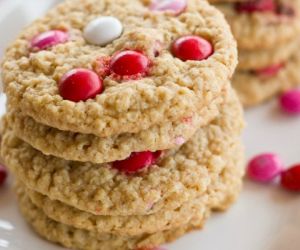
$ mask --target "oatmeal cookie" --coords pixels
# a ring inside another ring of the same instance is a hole
[[[245,70],[255,70],[264,68],[273,65],[286,62],[291,58],[293,54],[297,53],[298,47],[300,43],[299,39],[295,39],[283,44],[279,44],[275,47],[271,49],[267,49],[245,50],[239,50],[239,60],[238,71]]]
[[[69,206],[61,202],[50,199],[46,196],[29,189],[25,189],[32,202],[50,218],[73,227],[99,233],[108,233],[126,236],[134,236],[146,233],[154,233],[158,231],[167,230],[178,227],[183,224],[187,224],[195,215],[200,216],[202,213],[204,219],[207,208],[211,208],[215,210],[222,210],[230,206],[236,199],[240,191],[241,187],[244,161],[243,152],[240,141],[237,141],[232,153],[232,158],[231,163],[226,166],[219,175],[211,175],[211,183],[206,192],[193,200],[185,203],[175,210],[164,210],[150,215],[140,216],[97,216],[77,209]],[[23,183],[20,188],[24,189]]]
[[[202,228],[205,220],[202,216],[193,218],[188,224],[169,230],[156,232],[152,234],[144,234],[134,237],[124,237],[107,234],[95,234],[86,230],[77,229],[55,221],[46,216],[43,211],[37,208],[24,193],[20,192],[18,193],[20,209],[24,217],[37,233],[46,239],[55,243],[59,243],[65,247],[73,249],[88,250],[106,250],[110,249],[117,250],[123,250],[146,249],[155,247],[173,241],[187,233],[193,230]],[[207,210],[207,215],[210,213]]]
[[[229,77],[233,74],[237,61],[236,43],[222,14],[203,0],[188,0],[186,8],[180,14],[169,11],[154,11],[150,0],[67,0],[25,29],[19,37],[8,49],[2,67],[3,81],[10,105],[21,110],[24,115],[32,117],[35,121],[58,129],[106,137],[124,133],[135,133],[149,128],[154,125],[177,121],[206,107],[220,94]],[[97,46],[87,41],[84,35],[93,20],[100,29],[98,16],[104,18],[113,16],[114,24],[122,25],[123,34],[104,46]],[[203,45],[198,53],[201,58],[196,58],[192,55],[181,54],[178,45],[181,36],[194,35],[197,42]],[[136,65],[126,60],[137,60],[136,68],[123,65]],[[82,88],[92,90],[82,97]],[[90,85],[82,87],[81,81]],[[77,84],[72,85],[74,78]],[[85,77],[89,81],[82,81]]]
[[[187,116],[179,121],[173,122],[167,122],[161,125],[155,125],[147,129],[134,134],[130,133],[126,133],[109,137],[100,137],[93,135],[82,134],[59,130],[36,122],[28,116],[24,116],[19,112],[9,108],[9,111],[4,120],[10,124],[15,134],[20,138],[41,152],[46,155],[53,155],[68,160],[87,162],[100,163],[110,162],[127,158],[132,152],[153,151],[164,150],[177,147],[190,139],[200,127],[212,120],[219,113],[217,104],[221,103],[227,94],[224,90],[224,94],[207,107],[200,112],[195,113],[191,116]]]
[[[273,96],[291,88],[295,87],[300,85],[300,73],[299,69],[300,65],[300,53],[298,50],[290,60],[289,60],[279,68],[272,74],[267,72],[258,74],[254,72],[245,71],[241,71],[237,72],[233,78],[232,83],[238,94],[242,103],[246,106],[251,106],[256,105],[262,102],[267,100]]]
[[[227,3],[217,5],[217,8],[221,10],[225,15],[231,27],[233,33],[238,43],[239,48],[242,50],[270,49],[275,48],[280,44],[284,44],[296,39],[299,37],[300,27],[300,1],[298,0],[291,1],[287,0],[279,0],[275,2],[277,5],[273,11],[258,11],[250,13],[246,11],[238,11],[235,4]]]
[[[102,164],[83,163],[65,160],[51,156],[46,156],[15,136],[8,128],[4,129],[1,148],[1,154],[6,164],[27,187],[48,196],[51,199],[58,200],[79,209],[98,215],[139,215],[152,214],[160,210],[174,209],[205,192],[210,183],[212,173],[219,174],[228,163],[228,159],[232,158],[232,147],[239,138],[243,125],[243,117],[240,105],[233,91],[224,104],[220,108],[221,115],[208,126],[200,129],[190,141],[185,144],[178,150],[171,150],[159,161],[147,169],[132,175],[127,175],[111,167],[112,163]]]

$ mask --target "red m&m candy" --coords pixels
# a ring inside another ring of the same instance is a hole
[[[276,10],[276,5],[274,1],[275,0],[249,0],[244,2],[238,3],[236,3],[236,10],[240,12],[246,12],[250,13],[257,12],[275,12]]]
[[[150,166],[154,164],[161,154],[157,152],[161,152],[160,151],[156,152],[144,151],[146,152],[142,152],[132,153],[127,159],[119,161],[117,161],[113,163],[113,167],[117,169],[122,172],[129,173],[133,173],[143,169]]]
[[[75,69],[70,71],[63,76],[59,82],[59,93],[65,100],[69,100],[74,102],[85,101],[88,99],[93,98],[97,95],[103,92],[104,87],[103,86],[103,82],[96,73],[88,69]]]
[[[31,47],[32,49],[43,50],[49,48],[58,44],[67,42],[69,38],[69,37],[68,33],[60,30],[51,30],[46,32],[45,32],[38,35],[32,39],[31,43]]]
[[[140,75],[144,75],[147,73],[149,65],[150,65],[150,61],[146,56],[139,52],[130,50],[126,50],[118,53],[113,56],[111,60],[110,66],[110,70],[114,73],[120,76],[129,76]]]
[[[273,76],[277,74],[283,69],[285,65],[282,63],[278,63],[280,64],[276,64],[260,69],[256,70],[255,73],[256,75],[260,76],[269,77]]]
[[[197,36],[185,36],[178,39],[173,43],[172,48],[172,52],[174,56],[184,61],[191,60],[196,60],[198,61],[206,59],[213,54],[213,47],[211,43],[205,39],[201,37]]]
[[[296,165],[285,171],[281,173],[281,186],[285,189],[291,191],[300,191],[300,165]]]

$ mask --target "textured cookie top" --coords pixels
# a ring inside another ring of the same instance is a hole
[[[62,130],[108,136],[125,132],[137,132],[159,123],[177,120],[208,105],[211,100],[220,94],[224,83],[232,74],[236,65],[236,45],[222,14],[203,0],[188,0],[185,10],[181,13],[175,13],[171,11],[155,11],[150,9],[151,1],[139,0],[69,0],[60,5],[26,29],[7,51],[3,66],[3,82],[11,105],[21,109],[24,114],[30,116],[39,122]],[[79,68],[89,69],[98,74],[100,81],[92,74],[87,78],[94,83],[92,91],[103,91],[96,96],[85,101],[75,102],[64,99],[60,94],[66,95],[66,88],[58,86],[70,71]],[[105,46],[93,45],[85,39],[84,31],[92,20],[106,16],[113,16],[123,25],[123,33]],[[176,40],[187,35],[193,35],[201,38],[212,45],[213,54],[202,60],[181,60],[182,56],[177,52],[172,52],[171,48]],[[136,51],[144,57],[139,61],[141,68],[146,67],[145,73],[131,77],[123,77],[110,71],[121,73],[123,69],[116,61],[121,62],[120,53],[126,50]],[[44,36],[42,41],[36,41],[38,35],[49,30],[53,33],[44,35],[51,37],[50,42]],[[45,41],[49,43],[55,41],[56,45],[45,48]],[[32,48],[33,44],[40,49]]]
[[[291,1],[287,0],[279,0],[275,1],[268,1],[274,3],[267,5],[266,9],[258,9],[246,7],[238,3],[226,3],[218,4],[217,6],[225,15],[232,29],[233,34],[237,40],[239,49],[268,49],[276,47],[279,44],[285,43],[297,38],[300,31],[300,0],[295,0]]]
[[[50,198],[58,200],[77,208],[98,215],[138,215],[151,214],[163,209],[173,209],[205,192],[214,174],[219,174],[231,159],[234,142],[238,141],[243,123],[242,111],[236,96],[233,92],[232,95],[228,95],[225,103],[220,107],[221,115],[208,126],[198,131],[193,138],[178,150],[171,151],[150,167],[132,175],[125,175],[117,170],[110,164],[96,164],[68,161],[52,156],[46,156],[34,149],[28,144],[20,140],[9,130],[4,130],[1,148],[1,154],[5,163],[27,187],[46,195]]]

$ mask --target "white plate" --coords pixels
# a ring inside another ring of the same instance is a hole
[[[237,204],[226,213],[214,215],[208,222],[204,230],[187,235],[173,244],[166,247],[170,250],[296,250],[300,250],[300,199],[298,195],[287,193],[281,190],[275,185],[270,187],[246,182],[244,190]],[[248,125],[245,135],[245,141],[248,156],[267,151],[279,152],[287,164],[300,162],[299,156],[300,148],[300,118],[293,118],[285,116],[278,111],[277,103],[274,101],[263,106],[247,112],[246,117]],[[19,250],[57,250],[62,249],[43,240],[36,236],[24,222],[18,212],[15,199],[7,184],[6,187],[0,189],[0,249]],[[59,1],[51,0],[46,1],[36,0],[0,0],[0,56],[2,56],[4,47],[13,39],[21,28],[43,12],[50,6]],[[3,95],[0,99],[0,112],[4,112],[4,100]]]

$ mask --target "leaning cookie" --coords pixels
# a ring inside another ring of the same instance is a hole
[[[260,1],[248,1],[241,3],[234,3],[236,4],[227,3],[216,5],[225,15],[232,29],[233,34],[237,40],[239,48],[243,50],[269,49],[277,47],[278,45],[287,43],[299,37],[300,27],[300,1],[298,0],[291,1],[287,0],[278,0],[266,5],[260,5]]]
[[[61,223],[80,229],[101,233],[108,233],[126,236],[135,236],[147,233],[154,233],[158,231],[167,230],[186,224],[196,215],[200,217],[202,213],[204,219],[208,207],[217,210],[222,210],[230,206],[236,199],[241,189],[243,170],[244,159],[243,154],[243,149],[239,140],[232,149],[232,157],[228,161],[228,165],[224,167],[220,174],[212,174],[210,184],[205,193],[194,199],[183,204],[174,210],[164,210],[150,215],[134,216],[97,216],[77,209],[69,206],[61,202],[49,199],[48,197],[25,187],[19,184],[19,188],[26,190],[26,194],[30,197],[31,201],[50,218]]]
[[[299,69],[300,65],[300,52],[298,51],[286,62],[282,63],[268,67],[267,68],[251,72],[252,71],[241,71],[237,72],[233,78],[232,83],[238,94],[240,99],[244,106],[251,106],[256,105],[262,102],[267,100],[273,96],[281,92],[286,90],[300,85],[300,73]]]
[[[123,161],[105,164],[96,164],[68,161],[52,156],[46,156],[18,138],[8,129],[4,129],[1,148],[1,153],[6,164],[27,187],[48,196],[51,199],[58,200],[76,208],[98,215],[139,215],[152,214],[161,210],[174,209],[205,192],[210,182],[210,176],[214,173],[219,174],[232,156],[231,148],[240,135],[243,124],[243,119],[241,107],[233,91],[224,104],[220,107],[221,115],[207,127],[199,130],[191,140],[182,146],[179,150],[167,151],[166,155],[156,152],[147,152],[134,155],[130,158]],[[142,155],[147,160],[147,164],[152,166],[132,174],[126,174],[128,166],[136,166],[127,162],[134,163],[133,159]]]
[[[37,233],[46,239],[53,242],[58,243],[67,248],[83,250],[109,250],[107,249],[121,250],[150,249],[169,242],[173,241],[187,233],[193,230],[202,228],[205,221],[202,217],[194,217],[188,224],[169,230],[156,232],[152,234],[143,234],[142,236],[132,237],[124,237],[107,234],[95,234],[86,230],[82,230],[59,223],[51,219],[44,214],[43,211],[37,208],[24,193],[20,192],[18,193],[19,207],[24,217]],[[210,214],[208,210],[206,214]]]
[[[219,95],[228,79],[232,75],[237,62],[236,43],[222,14],[203,0],[186,0],[180,7],[162,6],[159,1],[135,0],[129,1],[119,0],[114,1],[106,0],[69,0],[59,5],[45,16],[26,29],[7,51],[3,64],[3,81],[10,105],[21,110],[23,114],[31,117],[38,122],[62,130],[98,135],[102,137],[125,133],[135,133],[149,128],[154,125],[177,121],[206,107]],[[105,27],[120,31],[105,45],[100,38],[90,37],[91,33],[101,30],[106,35]],[[195,53],[186,53],[185,45],[196,44]]]
[[[134,152],[152,151],[165,150],[180,146],[190,139],[200,127],[204,126],[217,116],[219,112],[219,104],[223,102],[224,96],[228,94],[229,82],[226,89],[222,95],[202,110],[175,122],[167,122],[161,125],[155,125],[146,130],[139,131],[138,133],[126,133],[109,137],[100,137],[89,134],[82,134],[59,130],[36,122],[36,121],[28,116],[24,116],[19,112],[10,108],[4,119],[9,125],[17,136],[44,154],[59,157],[68,160],[97,163],[113,162],[113,161],[126,159]]]

